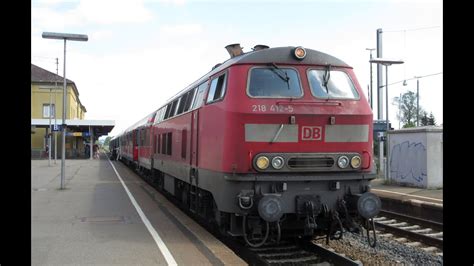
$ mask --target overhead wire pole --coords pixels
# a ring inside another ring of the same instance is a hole
[[[373,87],[372,82],[373,84],[372,67],[372,62],[371,64],[369,60],[370,70],[370,89],[369,96],[370,106],[373,111]],[[366,50],[370,51],[370,59],[373,59],[372,55],[372,51],[377,49],[373,48],[366,48]]]
[[[382,65],[378,63],[377,68],[377,99],[377,117],[380,121],[383,117],[383,99],[382,78]],[[382,30],[380,27],[376,32],[376,43],[377,58],[381,58],[383,57],[382,52]]]
[[[43,32],[42,37],[52,39],[59,39],[64,41],[64,55],[63,78],[63,93],[62,128],[62,147],[61,170],[61,178],[60,189],[64,189],[65,171],[65,155],[66,133],[66,103],[67,105],[66,92],[66,40],[83,41],[88,41],[88,35],[76,34],[61,33],[47,32]]]
[[[416,92],[417,98],[417,116],[416,125],[418,128],[419,124],[419,80],[417,77],[417,94]]]

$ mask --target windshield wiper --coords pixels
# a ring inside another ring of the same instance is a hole
[[[325,73],[323,77],[323,85],[326,89],[327,94],[329,94],[328,87],[328,85],[327,87],[330,78],[330,74],[331,66],[329,63],[327,66],[326,64],[326,68]]]
[[[275,63],[271,63],[271,67],[272,66],[274,67],[270,69],[276,74],[284,81],[287,83],[288,90],[290,90],[289,81],[290,78],[288,76],[286,72],[286,71],[281,70]],[[285,75],[285,77],[278,72],[275,70],[279,70],[279,71],[284,73]]]

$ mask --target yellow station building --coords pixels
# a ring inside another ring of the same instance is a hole
[[[56,149],[57,155],[57,159],[61,157],[61,146],[62,140],[61,131],[51,133],[50,128],[54,130],[56,124],[60,127],[62,123],[63,101],[63,85],[64,79],[60,76],[35,65],[31,63],[31,154],[32,158],[48,158],[48,150],[52,152],[52,157]],[[66,126],[67,124],[66,143],[66,158],[85,158],[90,155],[86,149],[86,144],[90,143],[91,135],[94,143],[100,135],[106,135],[111,131],[114,126],[114,120],[85,120],[86,107],[82,103],[79,97],[79,92],[74,82],[67,78]],[[51,134],[51,147],[49,147],[48,135]],[[57,143],[57,150],[54,144]]]

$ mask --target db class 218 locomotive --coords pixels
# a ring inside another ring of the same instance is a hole
[[[156,114],[152,128],[152,134],[158,135],[158,144],[172,150],[164,154],[157,151],[152,157],[152,178],[164,180],[164,189],[178,198],[192,209],[199,205],[201,216],[214,221],[222,231],[233,236],[241,236],[249,246],[256,247],[291,236],[307,240],[319,236],[326,237],[326,241],[341,238],[344,231],[355,232],[366,231],[370,245],[375,246],[376,239],[373,219],[381,209],[381,200],[370,191],[370,180],[376,177],[373,159],[373,114],[351,66],[334,56],[300,46],[270,48],[264,45],[258,45],[245,54],[239,44],[225,46],[231,58],[221,64],[217,64],[212,70],[173,98]],[[186,103],[184,112],[178,114],[181,107],[173,108],[174,102],[194,90],[193,103]],[[169,139],[164,142],[160,135]],[[166,182],[175,184],[167,187]],[[165,142],[172,140],[172,146]]]

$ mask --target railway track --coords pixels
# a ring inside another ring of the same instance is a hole
[[[381,237],[401,236],[398,238],[394,239],[400,242],[407,242],[408,240],[415,241],[406,243],[406,245],[413,246],[420,246],[425,245],[429,247],[422,247],[423,250],[439,253],[438,248],[442,253],[443,245],[443,225],[440,223],[404,215],[397,213],[382,210],[379,214],[377,218],[374,218],[376,228],[380,228],[387,233],[378,235]]]
[[[341,254],[336,253],[334,251],[312,243],[306,242],[299,242],[282,242],[277,245],[275,244],[267,245],[257,248],[248,248],[249,251],[254,253],[255,257],[250,264],[263,265],[296,265],[300,264],[323,265],[362,265],[362,263],[358,261],[354,261]]]
[[[296,239],[292,240],[286,240],[279,243],[267,244],[258,248],[247,247],[244,242],[232,237],[224,236],[216,228],[187,209],[182,208],[181,203],[167,193],[165,193],[148,177],[143,176],[138,170],[130,169],[143,180],[173,203],[176,206],[202,226],[218,239],[230,248],[250,265],[297,265],[301,264],[324,265],[347,265],[354,266],[363,264],[359,261],[355,261],[347,257],[343,254],[340,254],[331,249],[326,248],[318,244],[306,241],[300,241]]]

